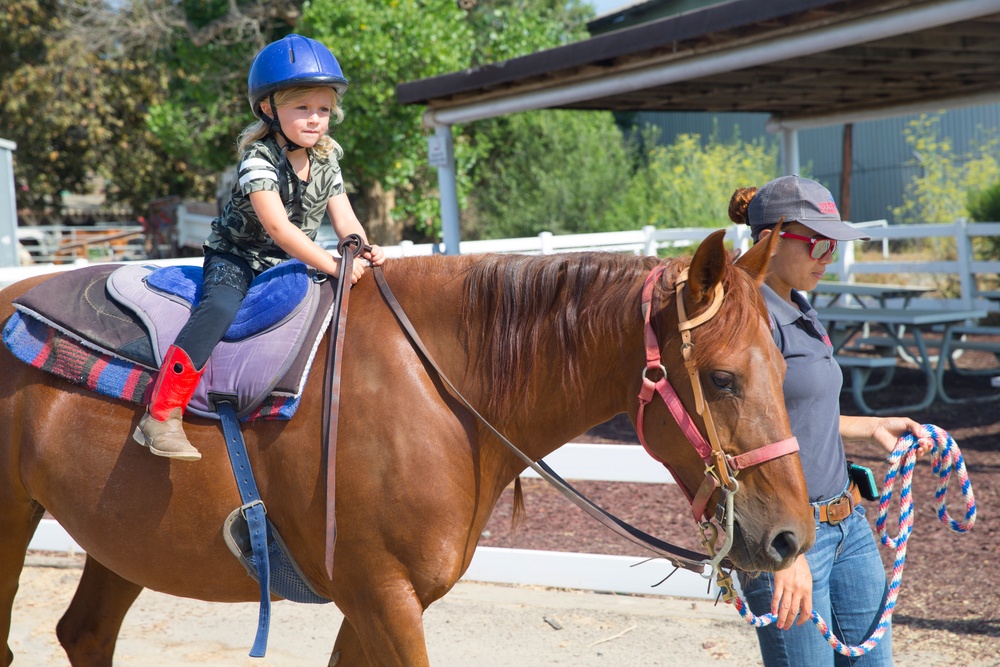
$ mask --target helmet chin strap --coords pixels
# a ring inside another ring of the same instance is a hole
[[[269,96],[269,101],[270,107],[274,113],[273,119],[261,110],[261,119],[268,123],[270,131],[279,135],[285,140],[286,144],[282,149],[283,155],[286,151],[290,152],[304,149],[304,147],[300,146],[294,142],[284,133],[277,115],[273,92]]]
[[[278,171],[279,193],[283,201],[287,201],[288,194],[286,188],[287,180],[287,152],[305,149],[289,139],[282,129],[277,115],[273,92],[269,97],[269,103],[274,115],[273,119],[261,110],[261,119],[268,123],[271,133],[276,133],[285,139],[286,144],[281,147],[281,152],[277,167]],[[296,177],[292,179],[295,184],[295,190],[293,194],[293,200],[296,207],[300,210],[302,209],[301,194],[298,184],[298,178]]]

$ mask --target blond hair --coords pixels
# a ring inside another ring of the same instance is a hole
[[[270,125],[260,118],[243,129],[237,140],[237,156],[241,157],[253,143],[262,139],[271,133]],[[291,105],[301,100],[315,90],[318,86],[301,86],[276,91],[273,95],[275,107]],[[309,149],[317,157],[324,159],[333,154],[339,159],[343,154],[343,148],[328,134],[324,134],[314,146]],[[341,97],[334,89],[322,86],[330,91],[332,99],[332,115],[335,125],[343,121],[344,115],[341,105]]]

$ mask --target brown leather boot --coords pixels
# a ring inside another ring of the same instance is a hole
[[[195,461],[201,458],[200,452],[190,444],[183,430],[182,416],[205,370],[196,370],[186,351],[176,346],[171,346],[165,356],[154,386],[147,413],[143,415],[133,434],[133,439],[156,455],[186,461]]]

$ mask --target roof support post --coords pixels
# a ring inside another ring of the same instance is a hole
[[[439,200],[441,215],[442,233],[446,255],[460,255],[460,225],[452,129],[451,125],[435,125],[435,136],[431,138],[430,163],[437,166],[439,183]]]
[[[782,127],[781,130],[781,168],[784,175],[798,175],[800,167],[799,158],[798,131],[794,129]]]
[[[16,147],[16,143],[0,138],[0,267],[13,267],[19,265],[17,230],[17,212],[15,194],[15,184],[12,155]]]

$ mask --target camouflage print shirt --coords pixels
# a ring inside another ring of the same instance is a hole
[[[302,181],[287,161],[284,169],[285,183],[283,188],[279,186],[281,151],[272,135],[252,144],[243,155],[237,168],[237,177],[222,215],[212,222],[212,231],[203,246],[221,252],[235,254],[245,259],[254,271],[259,273],[288,259],[288,254],[277,245],[259,221],[249,198],[251,192],[269,190],[281,193],[288,219],[314,240],[325,213],[329,198],[345,192],[344,183],[339,164],[335,156],[322,159],[309,152],[310,166],[310,181]],[[300,194],[301,207],[297,200],[296,191]]]

